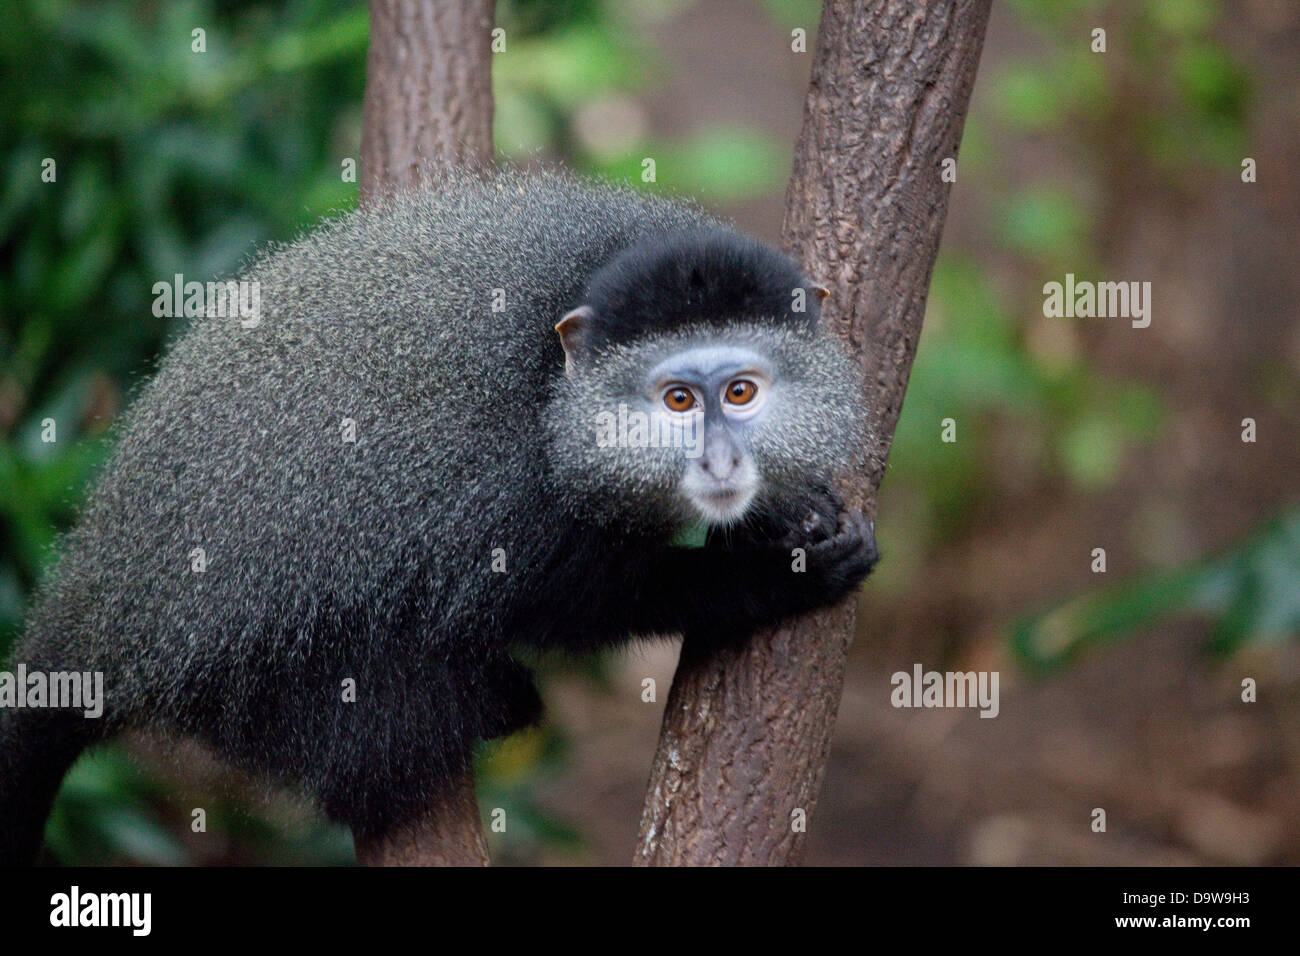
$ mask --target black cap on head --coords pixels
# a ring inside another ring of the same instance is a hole
[[[583,304],[591,309],[586,343],[593,349],[695,324],[718,324],[745,319],[810,330],[816,326],[823,291],[806,279],[792,259],[780,251],[728,229],[716,228],[675,232],[627,247],[593,274]],[[804,289],[803,296],[795,296],[796,289]],[[794,311],[800,300],[804,311]]]

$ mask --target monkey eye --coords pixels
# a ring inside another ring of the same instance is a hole
[[[758,392],[758,386],[753,381],[746,379],[736,379],[727,385],[724,391],[724,400],[729,404],[736,406],[748,405],[754,399]]]
[[[669,410],[678,413],[688,412],[698,404],[695,395],[691,389],[683,385],[670,385],[663,394],[663,402]]]

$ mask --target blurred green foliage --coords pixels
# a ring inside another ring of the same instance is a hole
[[[1142,384],[1114,381],[1093,371],[1079,358],[1064,363],[1039,361],[1023,347],[1020,322],[1004,304],[984,273],[960,254],[944,252],[936,265],[926,323],[891,453],[891,461],[898,463],[883,494],[896,482],[921,499],[925,511],[906,515],[909,535],[892,528],[889,508],[881,508],[882,539],[912,538],[911,547],[923,549],[960,531],[995,489],[984,477],[994,470],[988,456],[996,453],[989,439],[991,425],[1010,421],[1018,431],[1021,466],[1033,474],[1058,475],[1085,489],[1104,487],[1115,479],[1124,450],[1153,436],[1163,413],[1158,397]],[[942,421],[950,417],[958,421],[956,442],[940,442]]]
[[[759,130],[725,123],[702,132],[669,139],[651,137],[643,110],[632,94],[650,87],[663,70],[645,39],[673,6],[619,2],[578,4],[560,16],[555,5],[514,1],[498,7],[498,22],[507,24],[507,50],[494,58],[495,142],[501,155],[518,163],[536,156],[562,156],[571,168],[643,189],[643,160],[653,159],[657,171],[653,189],[716,204],[740,201],[783,187],[790,144],[776,143]],[[807,3],[796,3],[780,13],[792,15]],[[535,7],[548,8],[552,15],[544,18],[531,11]],[[545,30],[534,29],[545,19]]]
[[[355,200],[355,185],[341,177],[342,163],[358,157],[367,30],[365,7],[354,0],[294,0],[280,5],[206,0],[25,0],[11,5],[0,42],[0,390],[0,653],[15,636],[38,576],[111,442],[108,427],[181,324],[151,315],[151,284],[179,272],[195,277],[230,274],[266,240],[284,239]],[[1216,0],[1116,3],[1013,0],[1015,15],[1042,39],[1042,54],[980,78],[992,91],[992,111],[969,117],[960,171],[985,197],[989,247],[1034,274],[1087,273],[1100,254],[1095,228],[1108,170],[1093,157],[1124,155],[1127,173],[1160,188],[1199,163],[1237,164],[1250,91],[1249,76],[1212,37],[1223,12]],[[1152,388],[1099,375],[1076,353],[1027,341],[1026,309],[1038,305],[996,285],[981,263],[945,250],[936,266],[928,319],[895,441],[885,496],[905,496],[914,507],[881,509],[880,539],[895,551],[882,573],[898,574],[897,548],[923,549],[962,531],[992,493],[989,436],[1012,421],[1025,470],[1091,492],[1111,486],[1128,454],[1155,434],[1165,409]],[[507,51],[493,58],[497,145],[503,155],[522,162],[540,156],[640,186],[643,158],[654,158],[661,188],[722,205],[781,190],[792,147],[751,128],[724,123],[677,139],[653,136],[636,96],[663,71],[646,39],[675,3],[500,1],[497,22],[507,29]],[[79,762],[61,794],[47,837],[63,862],[340,861],[351,858],[348,835],[323,824],[294,829],[264,819],[233,798],[208,799],[209,825],[221,852],[200,851],[190,838],[189,809],[115,747]],[[1295,628],[1297,520],[1294,514],[1220,559],[1081,598],[1018,627],[1016,644],[1031,661],[1049,663],[1181,608],[1217,617],[1216,646],[1226,652],[1248,638]],[[536,808],[533,785],[563,759],[564,742],[549,729],[489,745],[480,768],[481,805],[507,811],[510,837],[491,836],[499,859],[579,851],[578,835]],[[998,149],[1007,133],[1071,139],[1080,162],[1068,174],[1025,184]],[[766,0],[767,13],[780,28],[817,26],[814,0]],[[1115,56],[1096,57],[1085,41],[1099,16]],[[940,421],[958,419],[960,441],[938,442]],[[205,30],[206,53],[193,54],[194,28]],[[42,440],[47,418],[57,423],[57,442]],[[55,160],[55,182],[41,179],[45,159]]]
[[[191,2],[76,4],[48,0],[16,4],[0,47],[6,79],[0,104],[0,133],[6,146],[0,176],[0,354],[0,629],[0,643],[17,633],[25,595],[33,588],[57,528],[66,527],[81,490],[106,449],[99,437],[136,379],[149,371],[166,337],[180,330],[151,311],[151,284],[178,272],[205,277],[232,273],[261,242],[291,235],[332,209],[354,202],[355,186],[341,181],[340,161],[357,150],[367,28],[364,12],[351,3],[302,0],[273,15],[262,5]],[[190,53],[194,27],[206,30],[207,54]],[[56,421],[57,442],[40,440],[45,419]],[[53,160],[54,182],[42,180],[45,160]]]
[[[368,28],[364,10],[355,3],[299,0],[272,11],[260,3],[164,2],[77,4],[52,0],[8,5],[7,29],[0,38],[2,160],[0,169],[0,400],[0,646],[11,641],[58,531],[68,526],[85,486],[108,449],[105,429],[179,327],[151,313],[151,284],[176,272],[206,277],[232,273],[262,242],[291,235],[328,212],[355,202],[355,185],[341,181],[340,162],[356,155]],[[47,833],[50,845],[64,862],[182,863],[198,858],[172,834],[189,832],[188,810],[170,805],[158,785],[112,746],[81,761],[67,779]],[[350,839],[325,826],[305,838],[250,817],[226,800],[206,801],[212,830],[229,839],[229,859],[340,860],[350,857]],[[195,27],[205,30],[206,54],[192,53]],[[55,421],[56,442],[42,441],[47,418]],[[42,179],[45,159],[53,160],[53,182]]]
[[[1208,648],[1218,655],[1228,655],[1251,643],[1272,644],[1295,639],[1300,630],[1300,507],[1283,513],[1223,555],[1152,574],[1083,595],[1049,611],[1023,620],[1013,628],[1013,644],[1020,659],[1040,671],[1060,667],[1094,645],[1135,634],[1162,620],[1197,615],[1212,621]]]
[[[1106,211],[1080,197],[1104,196],[1117,167],[1135,189],[1179,191],[1204,164],[1236,176],[1244,154],[1251,81],[1247,71],[1215,37],[1226,8],[1217,0],[1140,0],[1133,2],[1012,0],[1018,16],[1043,44],[1034,61],[1013,61],[987,79],[993,95],[991,117],[971,115],[964,137],[976,147],[973,171],[981,190],[1001,198],[989,212],[997,233],[990,237],[1039,274],[1094,273],[1101,237],[1091,231]],[[938,445],[931,439],[944,408],[1017,417],[1032,453],[1024,460],[1043,466],[1049,453],[1075,485],[1099,491],[1114,482],[1127,448],[1155,436],[1164,404],[1154,389],[1137,383],[1107,382],[1078,361],[1037,361],[996,303],[990,279],[950,255],[941,255],[931,293],[939,320],[926,325],[896,442],[896,457],[927,470],[924,486],[939,510],[978,507],[978,497],[962,497],[951,482],[972,480],[978,472],[972,449]],[[1219,558],[1147,574],[1121,585],[1091,591],[1013,626],[1010,640],[1020,660],[1040,670],[1060,666],[1094,644],[1132,634],[1165,618],[1204,616],[1212,622],[1211,649],[1228,654],[1253,641],[1273,642],[1300,634],[1300,516],[1290,511]],[[1066,187],[1060,179],[1035,183],[1000,181],[988,163],[988,141],[1000,133],[1033,135],[1076,144]],[[991,377],[985,389],[1010,381],[1020,390],[993,398],[972,394],[969,377]],[[1107,55],[1091,51],[1092,29],[1107,29]],[[955,302],[960,304],[960,332],[942,316]]]
[[[1221,0],[1051,0],[1009,0],[1019,20],[1035,31],[1044,44],[1034,62],[1018,62],[992,78],[1001,118],[1022,129],[1058,133],[1064,129],[1079,137],[1081,146],[1132,142],[1152,169],[1174,174],[1202,161],[1234,168],[1243,154],[1246,114],[1250,96],[1250,76],[1216,37],[1215,29],[1227,11]],[[1092,52],[1092,29],[1106,29],[1106,55]],[[1083,150],[1096,158],[1114,158],[1115,150]]]

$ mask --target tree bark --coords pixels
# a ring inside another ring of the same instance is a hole
[[[442,170],[464,165],[487,165],[493,160],[490,32],[493,28],[495,0],[370,0],[370,37],[363,119],[360,195],[362,204],[374,202],[390,191],[410,187]],[[426,818],[399,832],[372,839],[354,836],[358,862],[364,865],[488,865],[489,858],[470,768],[429,807]]]
[[[363,112],[362,155],[360,193],[363,204],[388,191],[411,186],[443,169],[491,163],[494,156],[492,130],[491,45],[495,0],[370,0],[370,41]]]
[[[957,153],[989,14],[990,0],[826,0],[787,200],[783,241],[812,277],[832,290],[823,307],[823,318],[861,361],[870,409],[869,466],[844,488],[846,502],[874,517],[875,502],[921,328],[928,288],[944,222],[950,185],[941,179],[942,161]],[[634,862],[640,865],[798,864],[805,840],[800,824],[811,818],[819,794],[854,628],[855,598],[757,636],[743,649],[710,655],[686,634],[650,779]]]
[[[358,864],[367,866],[489,866],[488,849],[477,802],[472,771],[468,771],[453,782],[444,796],[435,801],[424,818],[410,826],[376,839],[354,838]]]

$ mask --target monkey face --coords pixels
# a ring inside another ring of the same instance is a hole
[[[690,439],[681,443],[685,453],[676,494],[696,519],[707,525],[728,525],[743,519],[761,487],[762,476],[749,443],[751,435],[768,409],[768,398],[777,375],[771,360],[750,347],[721,341],[687,344],[658,363],[646,377],[644,392],[653,416]]]
[[[739,322],[725,327],[679,331],[612,346],[589,355],[558,382],[549,413],[554,464],[564,472],[562,487],[584,489],[608,511],[611,498],[630,524],[646,522],[672,529],[693,525],[723,527],[736,524],[851,465],[865,420],[855,376],[835,343],[817,333]]]

